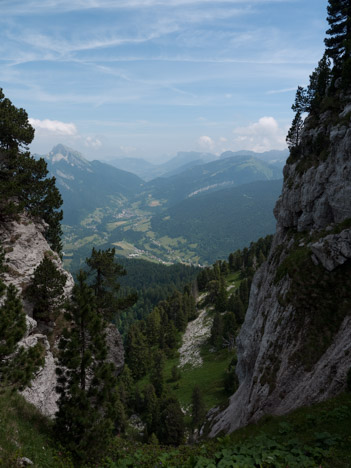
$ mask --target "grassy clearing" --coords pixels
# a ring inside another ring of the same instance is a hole
[[[127,223],[127,221],[118,221],[116,222],[108,223],[106,224],[106,228],[108,232],[112,232],[115,229]]]
[[[150,219],[148,218],[147,218],[140,220],[133,224],[133,230],[139,232],[143,232],[145,233],[149,231],[151,226],[150,223]]]
[[[158,239],[158,240],[161,244],[163,246],[167,248],[172,247],[176,247],[182,244],[186,243],[186,241],[185,239],[181,237],[175,238],[171,238],[167,236],[164,236]]]
[[[171,373],[172,367],[179,364],[179,357],[171,359],[166,361],[165,370],[165,379],[170,385],[172,391],[179,400],[183,408],[190,407],[192,392],[195,385],[199,385],[202,390],[207,410],[222,403],[226,400],[227,396],[224,390],[224,374],[234,354],[225,350],[215,352],[211,352],[211,347],[207,345],[202,348],[201,354],[204,364],[200,367],[194,367],[186,366],[181,369],[181,377],[179,381],[175,382],[171,382]]]
[[[237,288],[239,286],[240,282],[240,271],[235,271],[237,272],[230,273],[230,274],[226,276],[226,280],[228,285],[230,284],[234,284]]]
[[[96,234],[82,238],[80,238],[73,243],[67,243],[64,245],[64,249],[69,250],[75,250],[86,245],[98,246],[105,242],[105,239],[99,235]]]
[[[73,466],[68,458],[62,456],[62,451],[56,447],[52,441],[52,433],[51,422],[40,414],[33,406],[29,404],[19,395],[6,392],[0,394],[0,466],[6,468],[12,468],[17,466],[17,460],[22,457],[27,457],[33,462],[35,467],[42,468],[68,468]]]
[[[105,213],[103,209],[101,208],[97,208],[94,212],[90,213],[87,217],[82,220],[81,223],[82,226],[87,227],[92,224],[100,224],[102,221],[105,215]]]

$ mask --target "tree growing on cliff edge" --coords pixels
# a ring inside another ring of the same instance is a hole
[[[0,299],[6,293],[4,303],[0,307],[0,388],[22,389],[29,383],[37,369],[43,364],[43,347],[40,343],[27,349],[18,345],[20,341],[24,336],[26,331],[26,320],[21,301],[15,288],[12,284],[6,288],[0,277]],[[0,247],[0,276],[4,268],[4,252]]]
[[[116,316],[117,312],[132,306],[137,301],[137,297],[134,293],[124,297],[119,297],[120,284],[118,282],[118,277],[126,275],[126,270],[119,264],[115,260],[115,249],[97,250],[94,247],[90,257],[86,259],[86,263],[90,268],[91,286],[94,290],[97,306],[100,312],[106,320],[110,321]]]
[[[78,275],[77,282],[73,289],[71,303],[67,311],[66,317],[70,324],[70,329],[64,329],[59,345],[59,365],[57,369],[58,379],[57,391],[60,395],[58,403],[58,411],[56,415],[55,428],[58,439],[80,460],[92,460],[100,456],[112,436],[117,410],[117,396],[115,370],[113,364],[107,362],[107,348],[104,330],[106,323],[98,312],[93,290],[86,282],[87,274],[81,271]]]
[[[62,248],[60,237],[61,233],[60,222],[62,218],[62,212],[58,210],[62,204],[61,196],[55,185],[55,178],[46,178],[48,173],[44,159],[35,160],[30,154],[28,148],[34,137],[34,129],[30,124],[25,110],[16,108],[8,98],[6,98],[0,87],[0,178],[1,182],[0,189],[0,221],[15,219],[18,214],[25,211],[32,215],[42,218],[48,225],[45,234],[48,241],[54,250],[60,253]]]
[[[59,271],[52,260],[46,256],[45,256],[42,261],[35,270],[30,286],[26,289],[26,294],[34,304],[33,315],[36,320],[45,320],[43,321],[55,320],[56,314],[62,305],[63,301],[64,287],[67,280],[67,276]]]
[[[333,60],[334,66],[334,77],[342,76],[345,84],[350,84],[351,80],[350,74],[351,70],[351,0],[330,0],[327,9],[328,15],[327,20],[330,27],[326,32],[329,37],[325,38],[326,52],[327,56]]]

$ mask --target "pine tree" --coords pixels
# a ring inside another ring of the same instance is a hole
[[[35,319],[47,321],[55,319],[58,312],[63,303],[64,286],[65,286],[67,279],[66,275],[60,272],[52,260],[48,256],[44,256],[44,258],[35,270],[31,283],[26,292],[26,294],[34,303],[33,315]]]
[[[6,288],[0,278],[0,298],[6,293],[5,299],[3,303],[0,307],[0,388],[22,389],[29,384],[35,373],[44,363],[44,349],[43,344],[39,343],[32,347],[25,349],[18,344],[20,340],[24,337],[26,330],[26,323],[25,314],[15,286],[11,284]],[[4,255],[2,249],[0,249],[0,272],[3,272],[3,265]]]
[[[138,323],[133,323],[130,328],[129,328],[125,346],[126,358],[127,363],[131,371],[134,378],[138,380],[146,374],[149,367],[149,355],[147,343],[146,338],[140,330]]]
[[[104,332],[106,325],[98,312],[93,291],[86,283],[86,273],[81,271],[77,277],[77,283],[72,290],[72,301],[67,311],[66,318],[71,324],[71,328],[64,330],[59,345],[59,366],[57,370],[58,378],[57,390],[60,395],[55,423],[55,431],[58,439],[80,460],[94,460],[102,454],[108,440],[112,437],[117,411],[117,400],[115,370],[114,366],[107,362],[107,350]]]
[[[47,222],[49,226],[45,233],[46,237],[53,249],[60,253],[62,247],[60,239],[61,233],[60,222],[62,218],[62,211],[58,211],[62,204],[62,200],[59,192],[55,186],[55,178],[47,179],[47,167],[44,159],[35,160],[29,153],[28,148],[34,137],[34,129],[30,124],[25,110],[16,108],[4,94],[0,87],[0,178],[1,182],[0,189],[0,220],[17,218],[19,213],[25,211],[33,216],[38,216]]]
[[[158,431],[159,426],[160,422],[160,416],[159,401],[156,394],[154,386],[152,384],[148,384],[143,390],[143,419],[146,424],[147,428],[147,434],[150,436]]]
[[[224,379],[224,386],[225,390],[228,395],[232,395],[237,389],[239,385],[239,381],[235,371],[236,366],[237,362],[237,358],[235,356],[231,361],[226,371]]]
[[[146,329],[148,342],[150,346],[151,346],[159,342],[160,330],[161,324],[161,320],[159,310],[156,306],[151,313],[150,313],[146,319]]]
[[[314,72],[310,76],[310,81],[309,85],[307,89],[307,98],[308,105],[306,110],[310,112],[317,111],[318,113],[319,106],[322,100],[326,96],[329,85],[331,81],[331,76],[330,61],[325,52]]]
[[[193,431],[199,428],[203,421],[206,413],[206,410],[202,392],[199,386],[195,385],[193,389],[192,396],[192,418],[191,423]]]
[[[161,406],[160,423],[158,429],[157,436],[159,441],[164,444],[171,445],[180,445],[184,440],[185,425],[184,420],[184,416],[182,411],[178,400],[174,397],[171,397],[161,402]]]
[[[295,116],[292,122],[292,124],[288,132],[286,139],[287,144],[289,149],[291,150],[298,147],[300,143],[301,139],[301,135],[303,127],[303,120],[301,116],[301,112],[299,111],[298,111]]]
[[[225,287],[225,283],[223,278],[221,278],[220,283],[219,289],[215,302],[215,309],[219,312],[224,312],[227,308],[227,292]]]
[[[211,329],[211,334],[210,341],[216,348],[220,348],[223,342],[223,319],[220,313],[216,311]]]
[[[90,269],[91,285],[94,290],[96,299],[96,303],[99,310],[103,315],[105,319],[109,321],[116,317],[118,312],[132,306],[136,302],[137,298],[135,294],[131,294],[125,297],[119,297],[120,284],[118,282],[118,277],[126,275],[125,269],[115,261],[115,249],[97,250],[94,247],[90,257],[85,260]]]
[[[157,350],[154,355],[153,361],[153,365],[151,371],[150,380],[155,390],[157,396],[161,398],[164,388],[164,367],[165,357],[161,350]]]
[[[118,375],[118,382],[117,387],[120,399],[122,403],[125,407],[132,406],[132,401],[134,397],[133,394],[133,388],[134,382],[131,371],[126,363],[123,368],[122,374]]]
[[[332,59],[337,70],[341,70],[344,64],[351,59],[351,0],[330,0],[327,9],[328,15],[327,20],[330,27],[327,31],[328,36],[325,40],[327,56]]]
[[[241,325],[244,321],[245,317],[245,308],[239,296],[234,294],[233,293],[230,297],[228,304],[228,309],[234,313],[237,325]]]

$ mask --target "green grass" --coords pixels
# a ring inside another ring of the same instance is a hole
[[[0,394],[0,466],[4,468],[12,468],[17,466],[17,460],[22,457],[27,457],[33,462],[35,467],[42,468],[67,468],[73,466],[67,457],[63,457],[62,452],[52,441],[52,425],[50,421],[40,414],[38,410],[28,403],[18,394],[5,392]]]
[[[212,440],[204,440],[194,446],[166,447],[139,444],[121,439],[115,441],[111,449],[110,458],[103,466],[110,468],[131,467],[153,468],[159,466],[166,468],[205,468],[224,467],[247,468],[351,468],[351,393],[340,395],[325,402],[308,407],[301,408],[287,415],[278,417],[268,416],[263,418],[256,424],[252,424],[229,435]]]
[[[287,415],[278,417],[270,416],[263,417],[257,424],[251,424],[229,435],[212,440],[202,440],[199,444],[176,447],[164,447],[152,445],[146,445],[133,441],[117,438],[106,448],[105,459],[94,466],[109,468],[133,467],[152,468],[159,466],[166,468],[203,468],[231,466],[238,468],[259,466],[263,468],[351,468],[351,393],[345,393],[326,401],[309,407],[301,408]],[[73,468],[72,462],[55,443],[52,432],[52,423],[19,395],[7,393],[0,394],[0,467],[13,468],[20,457],[26,457],[33,461],[36,468]],[[242,460],[251,460],[245,464]]]
[[[215,352],[211,352],[209,346],[205,346],[201,353],[203,360],[203,365],[200,367],[194,367],[186,366],[181,369],[181,377],[179,381],[175,382],[171,382],[171,371],[173,366],[179,364],[179,358],[167,359],[165,367],[165,379],[170,385],[172,391],[179,400],[183,408],[187,408],[190,404],[193,389],[196,384],[202,389],[205,403],[207,410],[222,403],[226,400],[227,396],[224,390],[224,374],[234,354],[225,350]]]

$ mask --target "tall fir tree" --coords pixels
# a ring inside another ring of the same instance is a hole
[[[98,312],[93,291],[86,282],[86,273],[81,271],[77,277],[77,283],[73,288],[72,301],[67,311],[66,317],[70,324],[70,329],[65,329],[59,343],[59,365],[57,369],[58,379],[57,391],[60,395],[55,423],[55,429],[58,439],[75,455],[78,460],[95,460],[101,455],[113,433],[118,407],[115,372],[113,364],[107,362],[107,349],[104,331],[106,323]]]
[[[157,436],[159,441],[164,444],[171,445],[179,445],[184,442],[185,425],[183,412],[182,411],[178,400],[174,397],[171,397],[161,401],[160,410],[160,423],[158,429]]]
[[[160,399],[164,390],[164,369],[165,357],[161,350],[157,350],[154,355],[153,360],[153,365],[151,371],[150,380],[155,390],[156,394]]]
[[[307,89],[307,103],[308,105],[306,109],[307,111],[312,112],[318,111],[320,104],[322,100],[327,94],[328,88],[331,82],[331,71],[330,67],[331,65],[330,60],[325,53],[314,71],[310,76],[310,81],[309,85]]]
[[[33,315],[36,320],[50,321],[55,319],[58,312],[63,303],[64,297],[64,289],[67,279],[66,275],[60,272],[53,261],[48,256],[44,256],[44,258],[35,270],[33,276],[31,283],[27,289],[25,294],[34,302]]]
[[[0,221],[15,218],[24,211],[33,216],[38,216],[48,223],[48,227],[45,232],[45,236],[54,250],[60,253],[62,248],[61,239],[61,229],[60,222],[62,218],[62,213],[59,209],[62,204],[62,198],[55,184],[55,178],[46,178],[48,172],[44,159],[35,160],[27,149],[34,137],[34,129],[30,124],[25,110],[16,108],[8,98],[6,98],[0,87],[0,217]]]
[[[327,19],[330,27],[327,31],[328,36],[325,40],[327,56],[333,60],[336,69],[341,70],[344,64],[351,59],[351,0],[330,0],[327,9],[328,14]]]
[[[191,422],[192,430],[199,429],[199,428],[203,421],[206,413],[206,409],[204,400],[202,392],[199,386],[195,385],[193,389],[192,396],[192,410],[191,417],[192,415]]]
[[[95,293],[96,303],[99,310],[106,320],[110,321],[115,318],[118,312],[132,306],[137,301],[137,296],[133,293],[123,297],[119,297],[120,285],[118,282],[118,277],[126,275],[125,269],[115,261],[115,249],[111,248],[104,250],[96,250],[94,247],[90,257],[86,259],[86,263],[90,269],[89,274],[91,281],[91,285]]]

